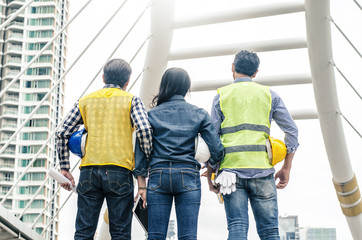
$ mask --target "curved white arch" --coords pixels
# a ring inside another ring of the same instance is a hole
[[[316,102],[321,128],[328,157],[338,198],[341,204],[342,211],[346,217],[351,233],[354,239],[362,239],[362,204],[359,190],[350,161],[341,120],[334,73],[334,68],[331,63],[333,60],[331,36],[331,30],[329,18],[330,14],[330,0],[305,0],[306,14],[307,38],[311,71]]]

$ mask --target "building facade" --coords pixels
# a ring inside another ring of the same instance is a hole
[[[56,161],[55,142],[54,137],[45,145],[60,120],[63,109],[64,84],[63,79],[56,88],[56,83],[65,71],[67,44],[67,34],[65,30],[20,77],[19,74],[42,48],[53,38],[66,23],[68,19],[68,10],[69,4],[68,0],[36,0],[18,15],[1,31],[0,40],[0,85],[1,91],[11,82],[11,86],[0,99],[0,149],[4,146],[19,127],[29,116],[51,88],[55,87],[51,94],[0,155],[0,201],[7,194],[11,187],[28,165],[31,160],[36,157],[36,160],[17,186],[2,205],[19,217],[24,222],[29,223],[38,233],[42,233],[52,218],[57,219],[46,230],[43,236],[47,239],[57,239],[58,231],[58,221],[56,214],[59,207],[59,195],[56,191],[58,185],[54,180],[47,178],[47,170],[55,165]],[[0,0],[0,23],[3,23],[25,4],[25,0]],[[13,81],[16,77],[19,80]],[[38,193],[34,198],[34,193]],[[24,211],[28,204],[28,209]]]
[[[306,240],[336,240],[336,229],[334,228],[306,228]]]
[[[300,239],[299,235],[299,231],[298,216],[292,215],[294,216],[279,216],[279,222],[278,220],[279,225],[279,229],[280,239],[283,240],[298,240]]]

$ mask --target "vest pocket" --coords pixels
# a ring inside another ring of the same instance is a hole
[[[111,170],[107,170],[107,174],[109,187],[109,190],[120,196],[127,194],[130,192],[130,179],[129,174],[119,171]]]
[[[182,179],[182,184],[183,188],[184,188],[189,191],[196,190],[198,189],[198,187],[199,173],[197,172],[185,171],[181,171]]]
[[[80,172],[79,182],[76,190],[78,194],[84,194],[92,189],[92,184],[91,179],[92,169],[82,169]]]

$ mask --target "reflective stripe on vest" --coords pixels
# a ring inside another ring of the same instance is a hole
[[[252,82],[239,82],[217,89],[220,96],[220,106],[225,118],[221,125],[221,140],[225,149],[225,156],[220,166],[220,169],[227,168],[259,168],[264,169],[273,167],[269,163],[268,156],[266,150],[266,140],[269,136],[270,132],[270,127],[269,116],[271,108],[271,96],[269,88]]]
[[[116,165],[131,170],[134,168],[134,157],[132,141],[132,137],[133,129],[130,116],[131,103],[133,95],[117,88],[104,88],[88,95],[80,99],[79,103],[79,107],[85,127],[88,133],[86,145],[85,155],[82,159],[81,166],[98,165]]]

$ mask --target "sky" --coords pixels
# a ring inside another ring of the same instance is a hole
[[[318,120],[297,120],[300,146],[294,158],[290,181],[286,188],[278,191],[278,203],[280,215],[298,215],[300,228],[315,227],[336,228],[338,240],[348,240],[352,239],[344,216],[341,211],[332,182],[332,176]],[[232,43],[239,43],[289,37],[305,37],[305,13],[297,13],[279,16],[233,22],[178,30],[174,31],[171,49],[175,49]],[[66,77],[65,98],[65,114],[67,112],[106,61],[115,47],[120,41],[148,1],[128,1],[121,11],[89,49],[80,59]],[[97,32],[121,3],[119,0],[94,0],[89,5],[69,27],[68,34],[67,68],[69,68]],[[223,206],[219,204],[215,195],[208,191],[206,179],[202,179],[202,200],[199,217],[198,236],[200,240],[213,239],[227,239],[226,219]],[[261,60],[258,76],[265,76],[302,73],[310,73],[307,48],[306,49],[258,53]],[[223,79],[229,78],[232,82],[231,67],[233,56],[218,57],[169,62],[168,68],[175,66],[185,68],[190,74],[192,81]],[[358,91],[362,91],[359,71],[362,61],[343,38],[333,25],[332,34],[334,61]],[[362,24],[362,12],[352,0],[346,1],[331,0],[331,15],[358,49],[362,50],[362,33],[353,26]],[[203,12],[212,12],[274,1],[206,0],[177,0],[175,18],[179,19],[189,15],[197,15]],[[289,110],[308,109],[316,109],[312,84],[272,87],[281,97]],[[340,108],[343,114],[362,132],[361,118],[362,102],[336,71],[336,79]],[[146,13],[130,35],[124,42],[114,56],[129,61],[149,34],[149,14]],[[344,120],[343,125],[352,166],[357,178],[361,183],[362,175],[361,160],[362,154],[359,150],[362,140]],[[71,196],[60,215],[60,240],[73,238],[76,207],[76,196]],[[189,102],[210,111],[212,99],[217,91],[206,91],[204,92],[192,92],[186,97]],[[132,64],[133,73],[131,83],[140,74],[143,68],[147,46],[146,44]],[[86,0],[70,0],[70,18],[85,4]],[[134,220],[132,235],[134,240],[143,239],[142,229]],[[249,211],[250,216],[249,239],[258,239],[251,211]],[[101,75],[99,74],[87,92],[96,90],[102,87]],[[271,135],[280,139],[285,136],[273,122]],[[142,81],[141,77],[130,92],[137,95]],[[62,202],[68,195],[67,191],[62,191]],[[80,170],[76,169],[74,175],[77,179]],[[74,157],[71,160],[74,165],[77,159]],[[176,219],[173,212],[171,219]]]

